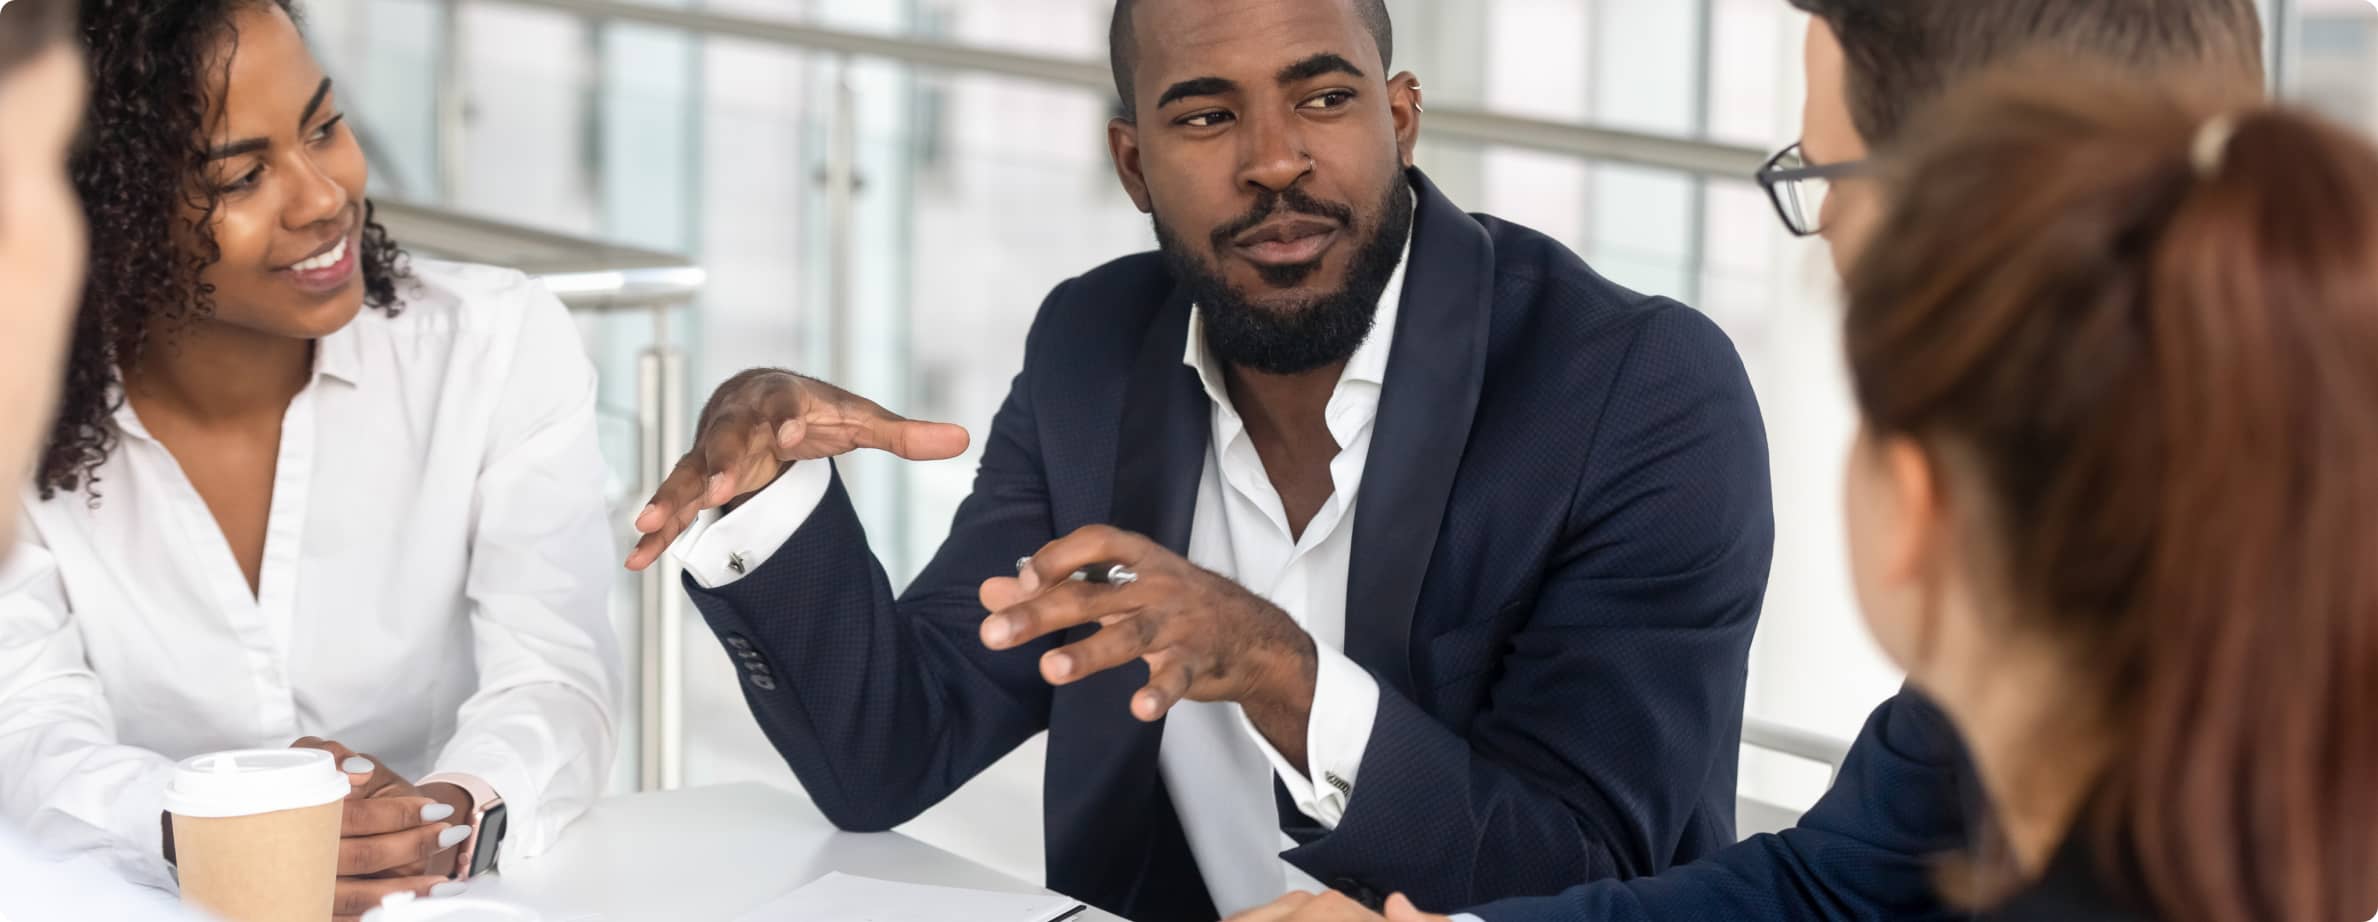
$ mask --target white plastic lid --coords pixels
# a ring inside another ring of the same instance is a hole
[[[363,915],[364,922],[540,922],[541,916],[533,910],[523,907],[480,899],[462,898],[416,899],[412,892],[389,894],[380,906]]]
[[[198,756],[180,762],[165,792],[163,806],[174,815],[194,817],[237,817],[315,806],[344,799],[352,789],[347,776],[337,769],[329,752],[309,749],[233,750]]]

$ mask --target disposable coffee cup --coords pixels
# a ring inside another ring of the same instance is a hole
[[[352,786],[327,752],[308,749],[230,751],[199,756],[180,762],[165,793],[164,806],[170,815],[183,902],[229,922],[323,922],[333,914],[343,801]]]

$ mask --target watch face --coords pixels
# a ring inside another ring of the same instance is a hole
[[[501,845],[506,833],[508,812],[505,805],[499,803],[481,813],[477,834],[479,843],[472,857],[471,873],[474,877],[492,872],[497,868]]]

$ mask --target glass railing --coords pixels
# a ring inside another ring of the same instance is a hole
[[[1102,61],[1106,0],[1003,0],[993,3],[866,0],[655,6],[601,0],[311,0],[309,28],[353,116],[372,134],[376,184],[384,191],[515,224],[689,255],[708,275],[695,306],[656,328],[649,318],[591,316],[584,322],[603,377],[606,443],[626,486],[637,480],[645,350],[662,338],[685,349],[688,385],[672,408],[684,415],[722,378],[750,365],[783,365],[830,378],[912,416],[949,420],[982,435],[1020,363],[1025,330],[1050,287],[1109,259],[1152,247],[1149,225],[1120,192],[1103,141],[1112,98]],[[1752,713],[1846,738],[1898,678],[1865,644],[1843,583],[1833,484],[1851,423],[1838,365],[1831,279],[1820,250],[1786,236],[1749,176],[1761,155],[1748,141],[1789,136],[1797,112],[1780,107],[1798,67],[1784,5],[1764,0],[1598,4],[1580,23],[1598,47],[1622,45],[1609,30],[1643,28],[1721,58],[1722,67],[1657,63],[1661,76],[1626,83],[1621,70],[1656,64],[1612,53],[1571,74],[1588,88],[1556,100],[1513,95],[1522,78],[1482,53],[1527,5],[1502,0],[1464,26],[1465,0],[1393,4],[1408,33],[1397,62],[1430,76],[1420,164],[1459,203],[1551,233],[1617,282],[1701,307],[1733,335],[1766,405],[1784,534],[1752,678]],[[623,767],[623,783],[788,780],[745,708],[732,666],[698,623],[663,639],[684,658],[682,695],[656,716],[686,720]],[[856,456],[842,466],[869,533],[895,584],[903,584],[932,554],[972,480],[975,455],[930,465]],[[1036,853],[989,854],[962,846],[1037,823],[1038,783],[1030,749],[925,819],[925,837],[1031,877]],[[1806,779],[1767,783],[1745,763],[1744,792],[1804,804]],[[1823,682],[1789,665],[1827,661]]]

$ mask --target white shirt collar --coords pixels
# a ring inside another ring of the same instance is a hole
[[[1338,389],[1342,391],[1348,382],[1362,382],[1382,389],[1395,336],[1406,272],[1410,262],[1414,235],[1408,232],[1401,256],[1381,296],[1371,331],[1341,372]],[[1201,308],[1193,303],[1191,307],[1183,363],[1196,371],[1210,401],[1217,410],[1237,415],[1230,399],[1220,361],[1212,354],[1205,335]]]
[[[313,356],[313,381],[327,376],[353,386],[361,386],[363,375],[362,338],[365,334],[361,327],[373,319],[369,315],[375,309],[367,306],[354,320],[333,333],[318,340]],[[118,404],[111,417],[120,431],[135,438],[154,440],[137,418],[129,401],[122,397],[121,372],[111,384],[111,398]]]
[[[363,332],[359,327],[373,319],[368,315],[376,309],[366,306],[362,314],[343,327],[318,341],[314,354],[314,372],[317,377],[330,377],[352,385],[361,386],[364,363],[362,359],[361,340]]]

